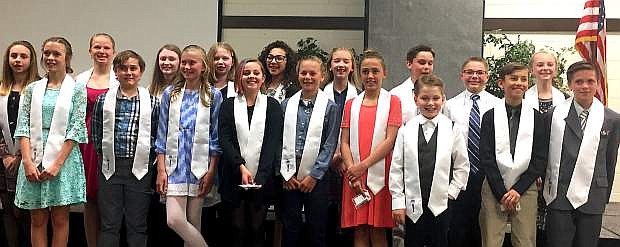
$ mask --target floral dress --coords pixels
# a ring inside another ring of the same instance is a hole
[[[62,206],[86,202],[86,197],[85,192],[86,188],[82,157],[78,147],[78,145],[74,145],[69,155],[55,178],[41,182],[30,182],[26,179],[23,162],[19,167],[16,194],[15,205],[20,208],[25,209],[37,209],[46,208],[54,206]],[[66,134],[66,139],[75,141],[77,143],[87,143],[87,138],[86,128],[85,126],[86,98],[85,85],[77,83],[74,89]],[[19,114],[15,138],[24,137],[30,138],[30,116],[31,102],[33,89],[36,83],[32,83],[25,88],[22,95],[23,99],[19,108]],[[47,88],[45,92],[42,104],[42,127],[43,131],[42,135],[44,146],[47,141],[48,136],[53,114],[60,89]]]

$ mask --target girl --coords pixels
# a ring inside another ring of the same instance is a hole
[[[281,134],[283,121],[281,108],[276,100],[261,93],[260,88],[264,82],[265,72],[260,62],[256,59],[247,59],[241,62],[235,81],[236,86],[239,90],[239,94],[234,98],[225,99],[222,105],[219,124],[219,139],[223,152],[219,167],[222,172],[220,183],[220,190],[225,207],[230,210],[230,222],[232,222],[232,236],[240,236],[232,239],[231,246],[264,246],[264,238],[263,223],[266,216],[268,205],[274,200],[276,189],[275,169],[279,166],[279,154],[281,146]],[[261,185],[259,189],[242,189],[238,185]]]
[[[150,94],[155,96],[161,99],[163,92],[168,86],[181,80],[179,69],[179,62],[181,54],[181,50],[176,45],[170,44],[166,44],[159,49],[157,53],[157,59],[154,66],[153,72],[152,81],[148,89],[149,89]]]
[[[77,76],[75,82],[86,85],[87,100],[86,113],[86,128],[90,138],[91,128],[90,123],[91,123],[93,108],[98,96],[108,91],[109,88],[119,85],[115,74],[112,70],[112,61],[115,55],[115,42],[111,35],[104,33],[97,33],[92,36],[89,41],[90,44],[89,53],[93,61],[93,67]],[[99,212],[97,204],[97,192],[98,188],[97,183],[98,176],[97,167],[97,156],[92,139],[89,138],[89,142],[85,144],[81,144],[80,149],[84,162],[84,167],[86,178],[87,198],[87,202],[84,206],[84,223],[86,238],[88,246],[96,246],[99,228]]]
[[[284,190],[281,197],[281,218],[284,228],[282,247],[300,246],[302,238],[302,207],[304,210],[306,222],[310,231],[309,235],[310,246],[327,246],[325,218],[326,220],[328,207],[326,202],[328,190],[327,183],[323,178],[335,149],[338,135],[336,106],[320,89],[326,69],[319,58],[313,56],[301,59],[297,67],[299,80],[302,86],[301,90],[282,103],[282,108],[284,112],[284,130],[283,130],[280,172],[284,182]]]
[[[2,80],[0,83],[0,128],[2,132],[0,136],[0,154],[3,164],[0,168],[0,199],[3,203],[3,219],[8,247],[17,247],[20,241],[24,241],[29,235],[29,221],[27,218],[27,211],[16,208],[13,202],[15,198],[15,191],[17,175],[17,169],[21,161],[21,153],[19,149],[19,144],[12,138],[16,128],[21,91],[33,81],[39,80],[38,70],[35,50],[31,44],[27,41],[15,41],[8,46],[5,54]]]
[[[357,88],[359,84],[355,70],[357,63],[352,49],[342,47],[333,49],[329,57],[330,68],[327,74],[327,80],[328,84],[324,87],[324,91],[330,99],[334,101],[338,107],[338,124],[339,126],[346,100],[356,97],[358,93]],[[328,233],[328,238],[330,242],[337,242],[343,244],[353,238],[347,236],[343,236],[339,226],[339,217],[341,212],[342,192],[342,175],[346,172],[341,156],[340,148],[338,146],[330,163],[330,168],[326,175],[326,180],[329,181],[329,202]]]
[[[52,246],[67,246],[69,230],[69,206],[78,203],[84,203],[86,188],[82,158],[77,143],[87,143],[85,122],[86,98],[85,84],[76,84],[68,73],[73,73],[70,64],[72,53],[71,43],[61,37],[51,37],[43,42],[42,58],[47,74],[44,78],[29,85],[25,88],[20,104],[20,111],[15,136],[20,142],[23,157],[18,176],[15,205],[21,208],[31,210],[31,234],[32,246],[47,246],[47,224],[51,217],[53,231]]]
[[[221,91],[223,98],[234,97],[236,94],[234,86],[235,72],[237,68],[238,61],[234,50],[231,45],[225,42],[217,42],[216,44],[212,45],[207,54],[207,63],[209,67],[209,80],[214,83],[214,87]]]
[[[166,196],[167,221],[169,226],[180,235],[188,246],[207,246],[205,241],[200,232],[201,220],[201,213],[204,197],[211,189],[217,169],[216,165],[221,152],[218,144],[217,131],[217,119],[222,98],[220,93],[208,83],[208,69],[205,50],[195,45],[189,45],[183,49],[181,56],[181,64],[183,80],[178,82],[164,90],[161,104],[156,149],[158,165],[157,190],[160,194]]]
[[[534,53],[531,60],[530,67],[532,74],[536,80],[536,84],[526,91],[525,96],[525,101],[532,107],[539,110],[541,113],[545,113],[550,110],[553,106],[557,105],[564,101],[566,97],[562,92],[553,86],[554,80],[557,75],[558,70],[557,65],[557,60],[556,56],[546,51],[541,51]]]
[[[265,68],[267,68],[269,73],[266,74],[265,84],[263,85],[262,90],[264,92],[269,96],[274,98],[281,102],[286,98],[288,98],[300,90],[299,84],[295,81],[296,77],[295,67],[297,63],[297,55],[285,42],[277,40],[271,43],[264,48],[259,55],[259,59]]]
[[[365,89],[361,94],[346,104],[342,123],[341,142],[341,151],[346,170],[343,192],[342,213],[341,223],[342,227],[354,227],[354,246],[386,246],[386,228],[391,229],[394,225],[391,216],[391,196],[387,187],[391,156],[391,151],[394,145],[397,133],[402,121],[401,107],[399,99],[381,88],[383,79],[387,76],[383,58],[380,53],[371,50],[364,52],[359,70],[359,74]],[[366,203],[354,205],[352,199],[360,194],[370,200]]]

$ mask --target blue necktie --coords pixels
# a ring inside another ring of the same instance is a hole
[[[468,155],[470,163],[470,169],[473,174],[481,174],[482,172],[480,169],[479,148],[480,138],[480,128],[481,124],[480,117],[480,112],[479,107],[477,101],[481,97],[478,95],[472,95],[471,98],[473,102],[469,117],[468,146]]]

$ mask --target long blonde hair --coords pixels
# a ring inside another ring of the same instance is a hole
[[[333,57],[334,53],[338,52],[339,51],[344,51],[349,53],[351,57],[351,63],[352,67],[351,71],[348,76],[348,78],[349,82],[353,84],[357,89],[361,88],[361,83],[360,83],[356,72],[358,64],[355,55],[354,51],[350,48],[342,47],[336,47],[338,48],[333,48],[329,56],[328,63],[326,64],[327,68],[329,68],[325,82],[328,83],[333,81],[335,77],[333,71],[331,71],[331,64]]]
[[[200,54],[205,71],[201,74],[199,79],[200,83],[200,88],[199,90],[201,103],[206,107],[210,106],[213,100],[213,94],[211,91],[211,86],[208,80],[209,74],[210,72],[206,62],[206,58],[207,58],[205,50],[201,47],[197,45],[188,45],[183,49],[181,54],[192,51],[198,52]],[[177,96],[183,93],[181,91],[184,87],[186,83],[186,80],[181,80],[174,83],[170,96],[171,101],[176,100]]]
[[[210,71],[209,76],[209,82],[215,83],[217,80],[215,73],[216,73],[216,69],[214,64],[215,60],[215,54],[218,48],[221,48],[226,50],[230,53],[232,61],[231,67],[227,74],[227,79],[231,81],[235,80],[235,74],[237,70],[238,60],[235,52],[232,46],[225,42],[217,42],[211,46],[207,54],[207,58],[206,62]]]
[[[38,69],[36,52],[32,44],[27,41],[14,41],[7,47],[4,58],[3,71],[2,80],[0,83],[0,95],[5,96],[9,94],[15,82],[14,72],[11,68],[9,63],[10,49],[17,45],[21,45],[25,47],[29,50],[30,54],[30,61],[27,73],[27,77],[25,83],[22,88],[22,90],[29,84],[40,79],[40,77],[38,73]]]

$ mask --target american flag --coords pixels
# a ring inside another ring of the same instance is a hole
[[[580,23],[576,34],[575,47],[581,56],[583,58],[597,67],[599,74],[599,79],[600,87],[597,91],[596,96],[603,104],[607,105],[608,88],[606,78],[606,23],[604,1],[602,0],[586,0],[584,6],[583,15],[580,20]]]

